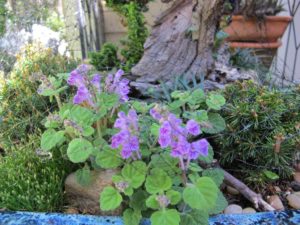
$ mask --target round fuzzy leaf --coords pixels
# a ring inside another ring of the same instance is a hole
[[[211,94],[211,96],[210,94],[206,100],[206,103],[209,108],[212,109],[216,110],[220,110],[223,105],[225,105],[226,101],[224,97],[222,95],[218,94]]]
[[[84,126],[90,126],[93,124],[94,120],[94,115],[92,111],[84,107],[82,107],[78,105],[74,105],[70,110],[69,115],[69,119],[70,119],[76,123],[81,125]]]
[[[85,137],[87,137],[91,136],[94,132],[94,128],[90,126],[85,126],[87,127],[84,127],[82,135]]]
[[[205,209],[205,203],[206,203],[205,199],[203,195],[200,191],[196,186],[192,186],[185,188],[183,192],[183,199],[185,203],[189,205],[192,209]]]
[[[206,177],[210,177],[215,183],[218,187],[219,186],[223,183],[224,177],[224,173],[221,169],[215,168],[211,168],[213,169],[207,169],[203,171],[202,176]]]
[[[213,180],[211,178],[207,177],[202,177],[197,180],[196,185],[199,190],[203,195],[206,201],[206,207],[209,209],[211,209],[215,207],[216,202],[219,190],[217,186]]]
[[[221,191],[220,192],[219,190],[218,195],[215,207],[211,210],[209,212],[210,215],[215,215],[221,213],[228,205],[228,203],[226,199]]]
[[[100,206],[101,210],[106,211],[108,211],[113,210],[119,207],[122,201],[123,200],[121,195],[115,188],[111,187],[105,187],[100,196]]]
[[[148,175],[146,181],[145,185],[147,192],[151,194],[155,194],[170,189],[172,185],[172,181],[170,177],[162,170],[157,168],[151,170],[151,175]]]
[[[169,200],[170,200],[170,204],[173,205],[175,205],[179,203],[181,199],[181,193],[174,190],[170,190],[166,192],[166,195]]]
[[[126,209],[123,214],[123,218],[124,222],[125,225],[139,225],[140,223],[141,218],[142,220],[142,216],[140,211],[135,211],[132,209]]]
[[[147,192],[142,190],[135,191],[131,198],[129,204],[129,206],[135,210],[138,210],[143,211],[147,209],[146,204],[147,203],[145,203],[148,196]]]
[[[188,103],[190,103],[192,105],[196,105],[200,104],[205,101],[205,94],[203,90],[199,88],[199,89],[194,90],[188,99]]]
[[[55,147],[57,144],[61,143],[64,139],[64,131],[61,131],[57,132],[53,129],[47,129],[43,134],[41,140],[41,148],[46,151],[48,151]]]
[[[107,146],[101,151],[97,154],[96,159],[96,164],[101,167],[105,169],[111,169],[119,167],[121,164],[122,166],[123,161],[119,153],[119,151],[112,149],[111,148]]]
[[[76,163],[85,162],[93,152],[93,148],[92,144],[88,141],[84,139],[81,139],[77,138],[79,139],[74,139],[70,142],[67,150],[67,154],[71,162]]]
[[[145,180],[146,173],[147,171],[147,167],[145,163],[141,161],[135,161],[131,164],[126,164],[122,170],[122,175],[125,179],[133,188],[137,188],[141,186]]]
[[[202,122],[200,123],[201,129],[204,133],[212,134],[216,134],[221,132],[222,131],[226,128],[226,123],[224,119],[217,113],[209,113],[208,116],[208,121]]]
[[[154,212],[151,216],[150,220],[152,225],[179,225],[180,221],[180,215],[177,210],[173,209],[168,209],[166,210]]]
[[[207,212],[202,210],[193,210],[188,213],[182,214],[181,216],[181,220],[180,225],[208,225],[209,223],[209,216]]]
[[[146,205],[148,208],[155,209],[159,209],[160,207],[158,201],[156,200],[157,196],[155,195],[151,195],[146,201]]]
[[[92,179],[91,175],[90,168],[87,166],[83,167],[85,168],[79,169],[77,170],[75,174],[76,178],[77,181],[80,185],[85,186],[89,185]]]

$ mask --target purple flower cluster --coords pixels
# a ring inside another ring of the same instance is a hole
[[[140,159],[141,157],[139,150],[139,140],[137,135],[138,133],[138,116],[135,110],[130,110],[127,115],[123,112],[119,112],[118,114],[118,118],[115,122],[114,127],[120,129],[119,133],[115,134],[112,138],[112,142],[111,147],[114,149],[121,147],[122,148],[121,153],[122,158],[127,159],[131,157],[134,159]]]
[[[83,64],[78,67],[78,68],[71,72],[67,82],[69,85],[77,87],[77,92],[73,100],[73,104],[81,104],[85,102],[92,106],[96,104],[94,103],[96,94],[101,92],[101,77],[99,74],[95,74],[90,78],[88,75],[89,69],[87,65]],[[120,79],[124,73],[121,69],[114,75],[108,75],[105,82],[105,90],[109,93],[115,93],[120,96],[120,101],[123,102],[128,101],[129,87],[129,81],[126,79]]]
[[[197,141],[190,143],[188,139],[191,136],[196,136],[201,134],[200,126],[197,122],[193,120],[189,120],[185,127],[181,119],[177,118],[174,114],[167,112],[163,112],[156,108],[149,110],[152,117],[160,122],[161,126],[159,130],[159,137],[158,141],[161,147],[164,148],[171,147],[171,156],[180,159],[180,165],[182,170],[187,170],[188,167],[191,160],[197,159],[200,155],[207,156],[208,152],[209,142],[205,139],[201,139]]]

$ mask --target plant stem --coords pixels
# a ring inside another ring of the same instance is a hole
[[[62,107],[62,103],[60,98],[59,95],[55,95],[55,98],[57,102],[59,109],[63,108]]]
[[[96,123],[97,131],[99,137],[102,137],[101,126],[101,121],[97,121]]]

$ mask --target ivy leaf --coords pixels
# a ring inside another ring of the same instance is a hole
[[[105,187],[100,196],[100,206],[101,210],[106,211],[108,211],[113,210],[119,207],[122,201],[123,200],[121,195],[115,188],[111,187]]]
[[[170,204],[173,205],[175,205],[179,203],[181,199],[181,193],[177,191],[171,190],[170,190],[166,192],[166,195],[169,200],[170,200]]]
[[[186,203],[193,209],[207,210],[211,210],[215,205],[217,197],[218,189],[218,188],[212,179],[207,177],[202,177],[198,179],[194,185],[186,187],[183,192],[183,198],[185,202]]]
[[[91,181],[91,172],[89,167],[87,166],[83,167],[85,168],[79,169],[77,170],[75,174],[76,178],[77,181],[80,185],[85,186],[89,185]]]
[[[71,162],[76,163],[85,162],[89,157],[92,154],[93,150],[94,149],[92,144],[88,141],[84,139],[76,138],[78,139],[73,139],[69,144],[67,151],[67,154]]]
[[[228,205],[228,203],[226,199],[221,191],[218,192],[218,196],[217,198],[215,207],[211,210],[209,212],[210,215],[215,215],[221,213]]]
[[[142,190],[135,191],[131,198],[129,204],[129,206],[135,210],[138,210],[143,211],[147,209],[146,204],[147,203],[145,203],[148,196],[147,192],[146,192]]]
[[[125,225],[139,225],[142,218],[141,212],[137,210],[130,209],[126,209],[123,214],[123,218],[124,222]]]
[[[179,225],[180,221],[180,215],[178,211],[174,209],[166,209],[166,210],[154,212],[151,216],[150,220],[152,225]]]
[[[147,171],[147,167],[145,163],[141,161],[135,161],[131,164],[126,164],[122,170],[122,175],[125,179],[133,188],[137,188],[141,186],[145,180],[146,173]]]
[[[211,109],[217,110],[221,110],[221,108],[224,104],[225,106],[226,101],[224,97],[222,95],[218,94],[210,94],[206,100],[206,102],[207,106]]]
[[[165,191],[171,188],[172,184],[172,180],[171,179],[163,170],[158,168],[155,168],[151,170],[151,175],[148,175],[146,181],[145,185],[147,192],[151,194],[155,194],[160,192]]]
[[[109,146],[105,146],[103,150],[98,153],[96,157],[96,164],[101,167],[105,169],[111,169],[116,168],[122,165],[123,163],[123,161],[120,155],[118,150],[111,149]]]
[[[205,133],[211,134],[215,134],[219,133],[224,130],[225,130],[226,126],[226,122],[225,121],[220,115],[221,114],[215,113],[209,113],[208,116],[208,121],[204,122],[200,122],[201,130]]]
[[[224,177],[224,173],[221,169],[215,168],[211,169],[207,169],[203,171],[202,176],[209,177],[214,181],[217,186],[219,186],[223,183]]]
[[[43,134],[41,140],[41,148],[46,151],[48,151],[50,150],[60,143],[64,141],[64,131],[59,131],[57,132],[53,129],[47,129]]]
[[[191,212],[187,213],[181,215],[181,220],[180,225],[208,225],[209,223],[209,216],[207,212],[206,211],[198,210],[192,210]]]
[[[157,198],[157,195],[151,195],[151,196],[147,198],[146,202],[146,206],[149,208],[154,209],[159,209],[160,207],[160,206],[156,198]]]

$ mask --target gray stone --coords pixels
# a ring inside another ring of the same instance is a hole
[[[230,204],[232,205],[228,205],[224,211],[224,214],[240,214],[244,211],[243,210],[241,206],[234,204]]]
[[[277,210],[283,210],[284,208],[283,204],[279,196],[278,195],[275,195],[268,197],[267,201],[271,206]]]
[[[250,207],[246,207],[248,208],[244,208],[242,212],[244,214],[249,214],[256,213],[256,210]]]
[[[226,186],[228,187],[226,188],[228,193],[232,195],[239,195],[240,194],[238,190],[230,186]]]
[[[292,195],[288,195],[287,198],[289,204],[292,208],[296,209],[300,209],[300,196],[297,194],[290,194]]]

